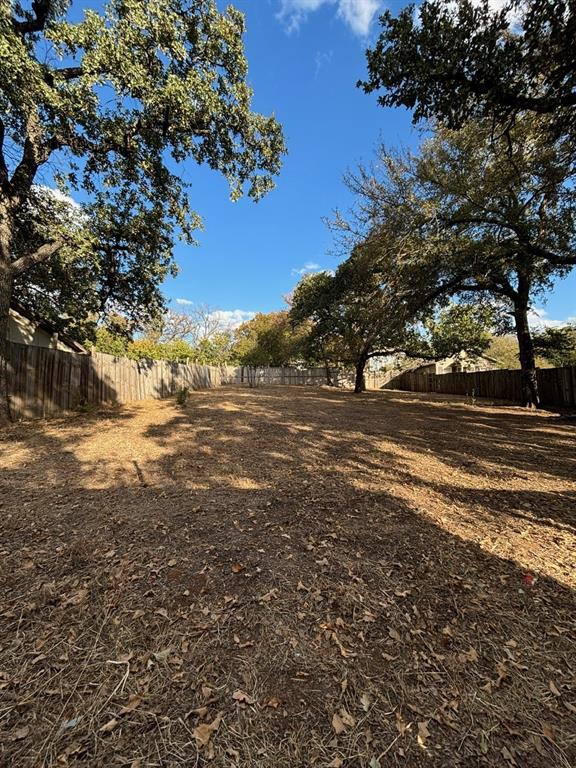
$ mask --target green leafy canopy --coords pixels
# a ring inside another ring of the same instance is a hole
[[[380,18],[382,31],[374,46],[367,51],[368,79],[357,84],[369,93],[377,91],[382,106],[404,106],[413,110],[414,121],[432,119],[450,128],[460,128],[470,119],[487,117],[506,129],[513,126],[516,118],[525,111],[547,116],[547,127],[554,137],[565,135],[576,141],[576,61],[574,55],[575,3],[562,0],[512,0],[497,4],[484,0],[425,0],[418,5],[408,5],[395,16],[386,10]]]
[[[257,313],[255,317],[239,326],[235,332],[235,341],[232,352],[235,358],[239,360],[241,365],[252,366],[266,366],[279,367],[303,361],[307,356],[306,343],[306,329],[300,328],[295,329],[291,324],[288,311],[283,310],[278,312],[262,313]]]
[[[91,272],[98,297],[91,309],[116,299],[116,307],[160,304],[159,284],[172,267],[172,245],[178,235],[191,242],[201,220],[192,208],[190,184],[184,179],[186,160],[206,165],[227,177],[233,200],[246,193],[256,201],[272,189],[285,149],[281,128],[276,119],[253,112],[243,45],[244,17],[231,6],[222,14],[213,0],[109,0],[100,12],[86,9],[79,20],[71,20],[70,3],[51,0],[34,0],[29,3],[1,3],[0,18],[0,258],[6,276],[26,295],[25,286],[55,283],[65,274],[78,289],[78,277]],[[85,217],[73,227],[66,217],[53,219],[49,229],[39,225],[32,238],[23,237],[27,212],[34,203],[35,189],[48,167],[65,193],[81,192]],[[30,271],[44,264],[44,273]]]

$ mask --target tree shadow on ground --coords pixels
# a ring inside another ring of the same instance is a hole
[[[576,454],[573,450],[576,433],[574,427],[545,412],[527,412],[512,406],[473,405],[463,402],[447,402],[440,399],[426,400],[421,396],[397,392],[362,395],[361,400],[400,407],[404,426],[393,425],[394,439],[424,449],[433,437],[435,450],[444,460],[458,466],[464,464],[471,473],[484,474],[483,460],[488,459],[494,467],[498,466],[503,471],[530,471],[538,466],[549,474],[562,478],[573,479],[576,475]],[[454,427],[454,419],[457,419],[457,435]],[[423,402],[428,404],[424,411],[421,406]],[[457,436],[457,449],[453,443]]]
[[[459,534],[422,507],[456,491],[450,477],[417,476],[410,452],[426,454],[433,442],[420,442],[427,409],[379,398],[360,401],[344,394],[269,389],[257,393],[234,390],[196,394],[186,410],[164,402],[34,428],[18,427],[4,440],[1,478],[3,571],[0,610],[5,623],[0,652],[4,704],[0,712],[0,762],[13,765],[87,764],[97,766],[142,764],[275,766],[326,765],[341,758],[347,766],[368,766],[374,757],[382,765],[439,766],[568,766],[576,755],[573,680],[574,648],[569,639],[574,593],[543,573],[531,586],[523,568]],[[498,515],[496,491],[487,498],[469,498],[475,514]],[[473,415],[443,406],[445,427],[458,434],[460,416],[471,423]],[[193,735],[200,722],[212,723],[224,716],[207,746]],[[537,423],[539,446],[567,438]],[[455,447],[437,457],[448,473],[456,464]],[[461,505],[474,489],[456,486]],[[503,453],[505,438],[497,434],[496,455]],[[428,435],[438,429],[433,411]],[[526,471],[540,471],[537,456]],[[414,499],[401,493],[411,483]],[[542,491],[542,505],[553,491]],[[248,698],[232,698],[240,689]]]
[[[576,449],[574,428],[545,416],[525,413],[518,409],[474,408],[465,405],[436,402],[425,404],[392,392],[358,397],[343,392],[299,392],[291,403],[276,389],[268,389],[242,401],[242,407],[212,410],[209,404],[199,406],[203,421],[200,427],[185,413],[164,424],[151,427],[146,435],[157,441],[167,440],[180,446],[193,439],[198,450],[197,476],[201,477],[205,452],[215,451],[219,452],[219,475],[236,474],[240,468],[255,482],[262,482],[268,463],[265,456],[271,456],[271,467],[278,461],[296,469],[296,480],[326,461],[334,463],[333,472],[348,479],[351,472],[360,477],[389,470],[404,483],[426,486],[451,502],[459,502],[515,515],[521,519],[532,516],[544,525],[576,527]],[[410,455],[434,460],[429,474],[418,477]],[[177,458],[169,454],[157,470],[171,476],[178,466]],[[245,447],[245,462],[233,448],[235,443]],[[530,489],[530,477],[536,474],[543,482]]]

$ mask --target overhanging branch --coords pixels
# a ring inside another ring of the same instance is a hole
[[[415,359],[430,360],[432,361],[440,359],[438,356],[431,353],[426,353],[421,350],[417,351],[412,349],[400,346],[395,346],[385,350],[379,350],[369,353],[367,357],[369,358],[387,356],[397,354],[404,354],[408,357]]]
[[[4,146],[5,128],[4,124],[2,120],[0,120],[0,185],[4,191],[7,184],[9,180],[9,175],[7,166],[5,161],[4,152]]]
[[[576,265],[576,255],[570,257],[568,256],[561,256],[541,246],[534,244],[527,244],[526,247],[533,255],[547,260],[552,264],[556,266],[565,266]]]
[[[453,72],[449,74],[441,74],[435,77],[436,82],[444,86],[449,83],[454,83],[469,89],[474,94],[480,97],[489,95],[493,102],[509,110],[516,111],[527,110],[545,114],[556,111],[561,108],[576,106],[576,91],[572,90],[559,95],[547,93],[540,96],[528,96],[503,89],[500,81],[483,77],[481,80],[467,77],[462,71]]]
[[[64,240],[60,239],[45,244],[32,253],[21,257],[12,263],[10,270],[13,277],[16,277],[24,273],[37,264],[44,262],[58,251],[64,244]]]

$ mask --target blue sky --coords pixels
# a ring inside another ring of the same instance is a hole
[[[174,306],[177,300],[210,305],[242,318],[251,312],[282,308],[283,298],[297,283],[300,271],[306,268],[333,268],[338,261],[330,252],[334,242],[321,217],[329,217],[335,208],[348,208],[352,200],[342,181],[343,173],[361,161],[370,162],[376,143],[415,145],[419,139],[407,111],[378,108],[375,96],[366,96],[354,85],[365,73],[364,50],[377,33],[377,0],[234,0],[234,4],[246,14],[247,33],[245,40],[250,69],[249,78],[255,93],[254,108],[264,113],[274,112],[284,128],[289,153],[274,191],[257,205],[249,200],[230,203],[225,180],[205,169],[189,166],[186,175],[193,183],[193,203],[204,219],[205,231],[198,233],[199,247],[176,246],[180,274],[166,283],[165,292]],[[561,321],[576,314],[576,273],[560,283],[538,311],[545,322]],[[387,3],[395,11],[404,3]]]
[[[274,191],[257,204],[247,198],[232,204],[226,180],[211,170],[187,162],[181,173],[192,185],[192,204],[204,221],[204,230],[197,233],[198,247],[178,243],[175,250],[180,273],[167,281],[163,289],[172,307],[184,309],[191,304],[203,304],[218,309],[237,322],[258,311],[270,311],[284,307],[283,296],[290,292],[306,269],[333,268],[339,260],[329,252],[334,249],[333,239],[322,219],[331,216],[336,208],[347,210],[353,201],[342,180],[343,174],[361,162],[370,163],[377,144],[415,146],[420,138],[406,110],[379,108],[374,95],[367,96],[354,85],[365,75],[365,49],[377,36],[377,16],[385,0],[229,0],[246,15],[246,50],[249,63],[249,80],[255,92],[253,109],[268,115],[273,112],[283,125],[288,151]],[[542,321],[554,324],[576,315],[576,272],[557,285],[544,307],[539,301],[538,311]],[[74,15],[81,15],[84,9],[102,4],[88,1],[73,4]],[[387,7],[397,12],[404,2],[388,0]],[[217,0],[222,10],[227,0]]]
[[[273,310],[283,306],[282,296],[292,290],[305,266],[332,268],[338,261],[328,253],[334,242],[322,219],[339,207],[348,207],[351,200],[341,180],[345,170],[370,157],[380,136],[390,142],[409,142],[416,138],[407,111],[384,111],[354,86],[364,74],[365,31],[375,33],[366,24],[378,4],[372,0],[329,2],[314,0],[235,0],[235,5],[245,13],[247,26],[246,43],[250,81],[255,93],[254,108],[267,114],[273,111],[284,127],[288,151],[275,191],[257,204],[247,200],[230,203],[225,180],[203,169],[189,169],[194,184],[193,203],[204,219],[205,231],[198,234],[199,248],[177,247],[180,275],[166,284],[166,293],[170,298],[209,304],[223,309],[248,312]],[[305,14],[304,7],[318,7]]]

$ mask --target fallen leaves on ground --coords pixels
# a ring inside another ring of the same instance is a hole
[[[194,394],[185,410],[157,402],[62,421],[15,425],[0,434],[0,555],[4,564],[0,590],[0,763],[10,765],[115,766],[185,765],[278,768],[294,766],[450,768],[545,768],[576,763],[576,695],[572,674],[574,512],[573,429],[544,414],[440,402],[391,392],[356,397],[335,391],[272,388],[255,392],[233,390]],[[133,460],[145,471],[147,486],[134,481]]]
[[[194,737],[200,746],[206,746],[209,742],[215,732],[219,729],[222,718],[219,714],[211,723],[203,723],[195,727],[192,732]]]

